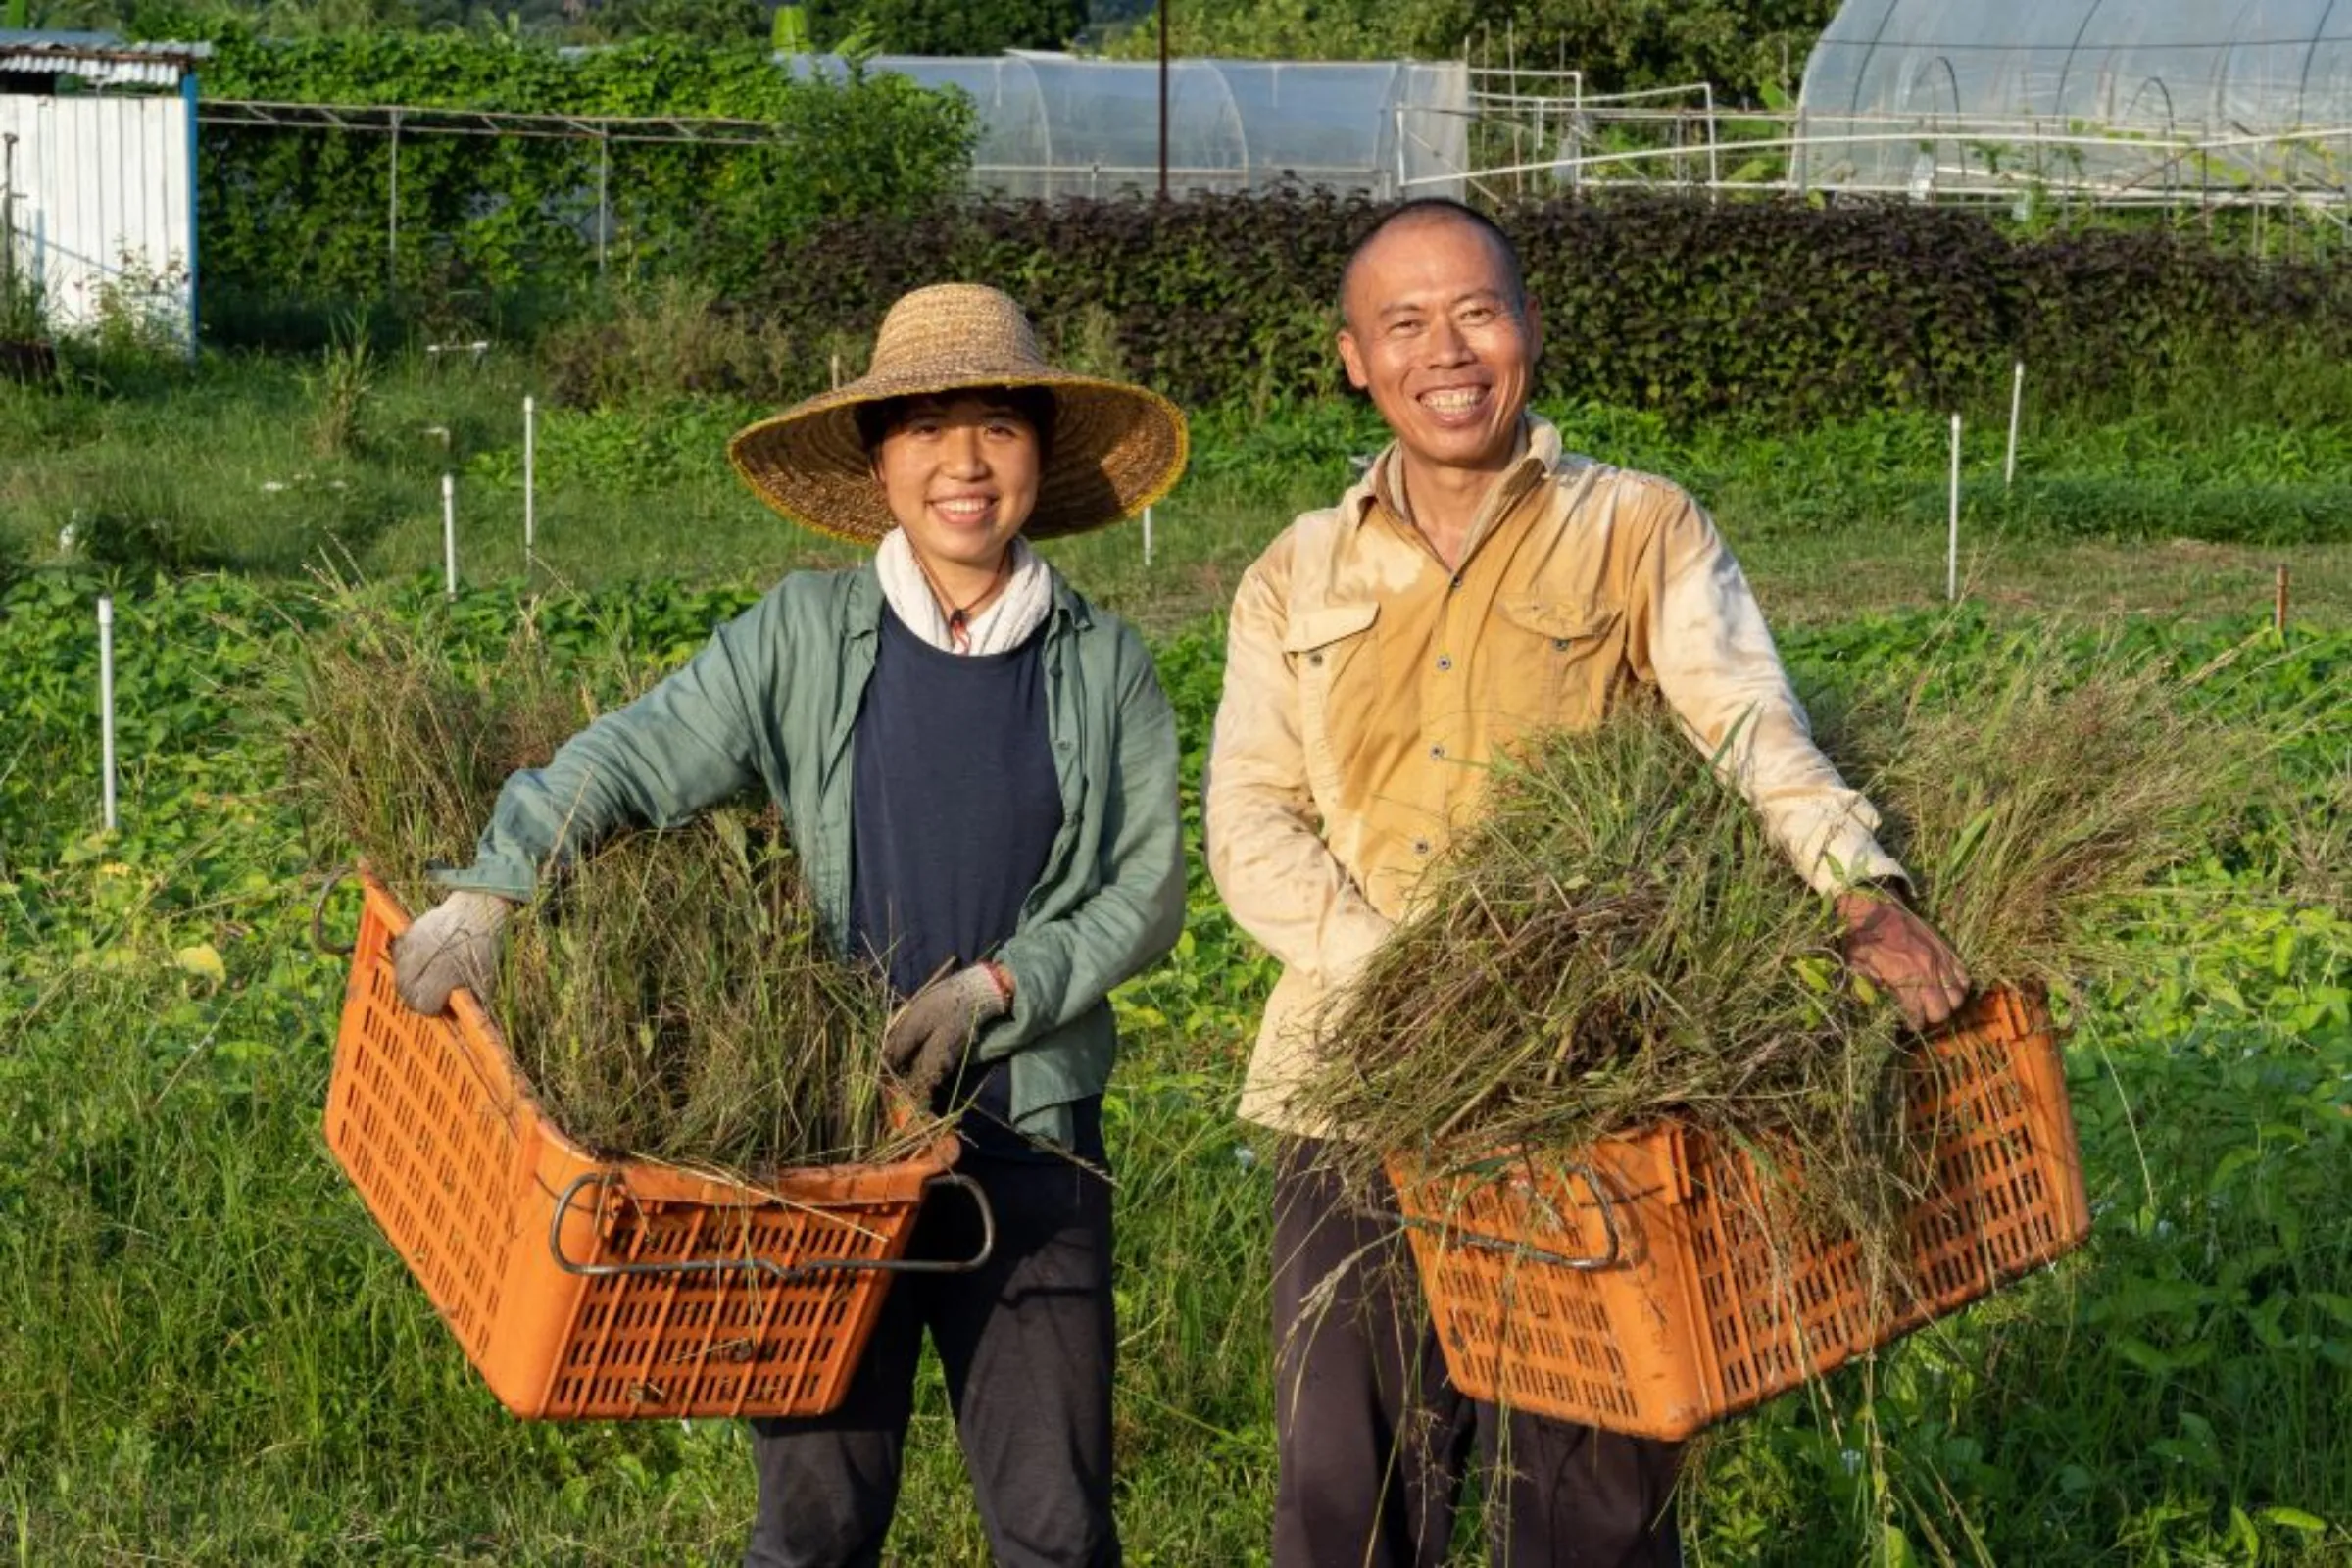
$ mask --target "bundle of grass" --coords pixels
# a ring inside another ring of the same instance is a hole
[[[410,624],[347,592],[332,597],[325,628],[308,642],[299,669],[295,721],[285,735],[292,777],[309,830],[316,826],[327,842],[312,844],[314,859],[354,851],[413,911],[440,896],[427,874],[430,867],[466,864],[507,775],[519,768],[543,764],[561,743],[595,716],[597,680],[560,683],[545,649],[523,629],[498,659],[463,662],[447,633]],[[624,672],[595,670],[604,687],[633,684]]]
[[[623,833],[542,880],[542,894],[511,925],[492,1011],[542,1105],[566,1134],[593,1152],[748,1175],[786,1166],[891,1158],[935,1135],[935,1127],[891,1127],[878,1051],[889,999],[879,975],[830,955],[774,811],[730,805],[673,831]],[[539,764],[593,715],[600,696],[639,684],[616,666],[578,671],[567,685],[526,626],[497,658],[462,662],[446,638],[347,599],[303,662],[301,722],[288,738],[295,781],[338,846],[350,846],[415,910],[440,896],[427,873],[436,865],[465,864],[510,771]]]
[[[1325,1019],[1326,1063],[1302,1090],[1302,1105],[1343,1133],[1340,1158],[1367,1182],[1392,1151],[1438,1171],[1468,1168],[1500,1148],[1569,1149],[1673,1117],[1768,1158],[1793,1218],[1826,1232],[1891,1242],[1892,1223],[1925,1181],[1928,1149],[1905,1134],[1899,1067],[1907,1054],[1894,1007],[1843,970],[1837,910],[1796,877],[1752,810],[1659,706],[1631,703],[1593,731],[1537,736],[1494,771],[1484,812],[1419,891],[1416,906]],[[2202,854],[2217,819],[2231,810],[2252,749],[2187,710],[2159,673],[2110,659],[2080,662],[2041,643],[2008,650],[1987,668],[1934,667],[1860,693],[1823,730],[1830,755],[1884,812],[1883,840],[1914,872],[1922,912],[1951,940],[1979,984],[2064,985],[2129,962],[2123,927],[2176,863]]]

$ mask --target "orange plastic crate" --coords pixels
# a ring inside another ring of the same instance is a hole
[[[893,1270],[942,1270],[959,1265],[900,1262],[925,1192],[938,1183],[970,1184],[951,1172],[953,1135],[905,1163],[792,1170],[758,1188],[651,1162],[600,1160],[565,1138],[541,1110],[493,1022],[468,991],[454,994],[451,1012],[429,1017],[408,1010],[395,996],[390,947],[410,918],[382,884],[363,875],[365,902],[336,1047],[324,1123],[327,1146],[492,1391],[516,1416],[559,1419],[821,1414],[839,1404],[878,1315]]]
[[[1935,1139],[1934,1186],[1905,1218],[1910,1276],[1869,1293],[1856,1246],[1767,1233],[1757,1167],[1751,1156],[1673,1124],[1566,1154],[1526,1152],[1480,1163],[1478,1173],[1426,1177],[1401,1157],[1389,1162],[1452,1383],[1470,1396],[1540,1414],[1651,1438],[1677,1439],[1804,1383],[2076,1248],[2088,1236],[2089,1218],[2062,1063],[2043,1004],[2011,991],[1991,991],[1927,1042],[1914,1060],[1908,1113],[1915,1134]]]

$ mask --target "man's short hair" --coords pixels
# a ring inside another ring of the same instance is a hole
[[[1050,457],[1057,404],[1050,388],[1029,386],[1025,387],[974,387],[937,395],[930,401],[953,402],[956,397],[969,396],[1004,405],[1024,418],[1032,427],[1038,442],[1041,461]],[[862,443],[869,457],[877,453],[883,440],[904,421],[910,407],[919,399],[905,395],[856,405],[852,411]]]
[[[1450,221],[1464,223],[1483,233],[1502,258],[1512,306],[1524,318],[1528,301],[1522,264],[1515,245],[1505,231],[1488,216],[1461,202],[1446,197],[1424,197],[1407,200],[1386,211],[1361,233],[1349,253],[1342,271],[1339,300],[1342,317],[1346,320],[1348,287],[1359,259],[1384,233],[1399,225],[1429,221]]]

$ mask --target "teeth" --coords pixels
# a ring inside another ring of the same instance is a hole
[[[1446,413],[1463,412],[1474,407],[1483,400],[1483,389],[1467,388],[1434,392],[1425,395],[1422,402],[1435,411]]]
[[[939,510],[952,516],[961,518],[976,517],[987,511],[989,504],[986,500],[955,500],[936,503]]]

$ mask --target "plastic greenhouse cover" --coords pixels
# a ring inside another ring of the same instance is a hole
[[[1467,69],[1453,63],[1306,63],[1184,59],[1170,62],[1168,158],[1172,187],[1236,189],[1284,179],[1396,195],[1408,177],[1417,185],[1458,190],[1466,145]],[[982,124],[974,156],[974,183],[1018,194],[1094,193],[1157,183],[1159,72],[1156,64],[1020,52],[998,57],[875,57],[868,69],[902,74],[929,86],[955,85],[972,96]],[[784,62],[796,74],[840,74],[838,58],[801,56]]]
[[[1873,120],[1934,127],[1950,119],[2052,122],[2061,127],[2151,135],[2242,136],[2352,123],[2352,5],[2320,0],[1848,0],[1823,35],[1807,65],[1800,105],[1807,136],[1858,138]],[[1809,149],[1815,178],[1834,182],[1841,170],[1867,179],[1913,164],[1922,150],[1892,139]]]

